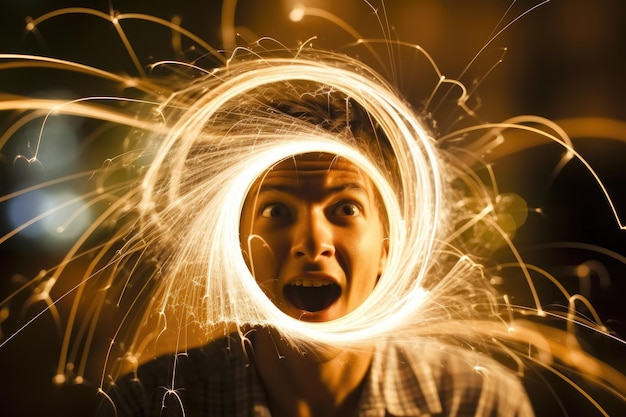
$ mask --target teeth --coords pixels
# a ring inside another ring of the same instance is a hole
[[[306,287],[319,287],[326,286],[334,284],[331,280],[327,280],[325,279],[321,280],[317,279],[318,280],[308,279],[299,279],[290,283],[290,285]]]

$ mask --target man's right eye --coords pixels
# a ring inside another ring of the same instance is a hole
[[[287,208],[284,204],[275,203],[269,204],[264,206],[261,211],[261,216],[267,218],[286,218],[291,216],[291,212],[288,207]]]

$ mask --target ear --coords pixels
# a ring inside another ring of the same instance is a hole
[[[379,279],[386,266],[388,256],[389,246],[389,238],[385,237],[383,240],[382,244],[381,255],[379,263],[378,272]]]

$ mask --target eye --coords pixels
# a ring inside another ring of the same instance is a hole
[[[268,204],[263,206],[260,213],[262,217],[269,218],[286,218],[291,216],[291,212],[288,207],[283,204],[274,203],[272,204]]]
[[[333,207],[331,213],[334,216],[348,217],[351,216],[357,216],[361,214],[361,207],[357,203],[351,202],[341,202]]]

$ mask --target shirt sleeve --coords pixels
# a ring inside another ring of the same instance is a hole
[[[384,403],[389,415],[433,415],[449,417],[533,417],[534,413],[527,394],[517,373],[489,357],[471,350],[458,348],[437,341],[419,340],[412,343],[404,343],[400,346],[391,346],[383,350],[383,360],[376,362],[371,376],[378,381],[381,388],[368,391],[381,398],[375,402]],[[375,375],[381,373],[384,377]]]

